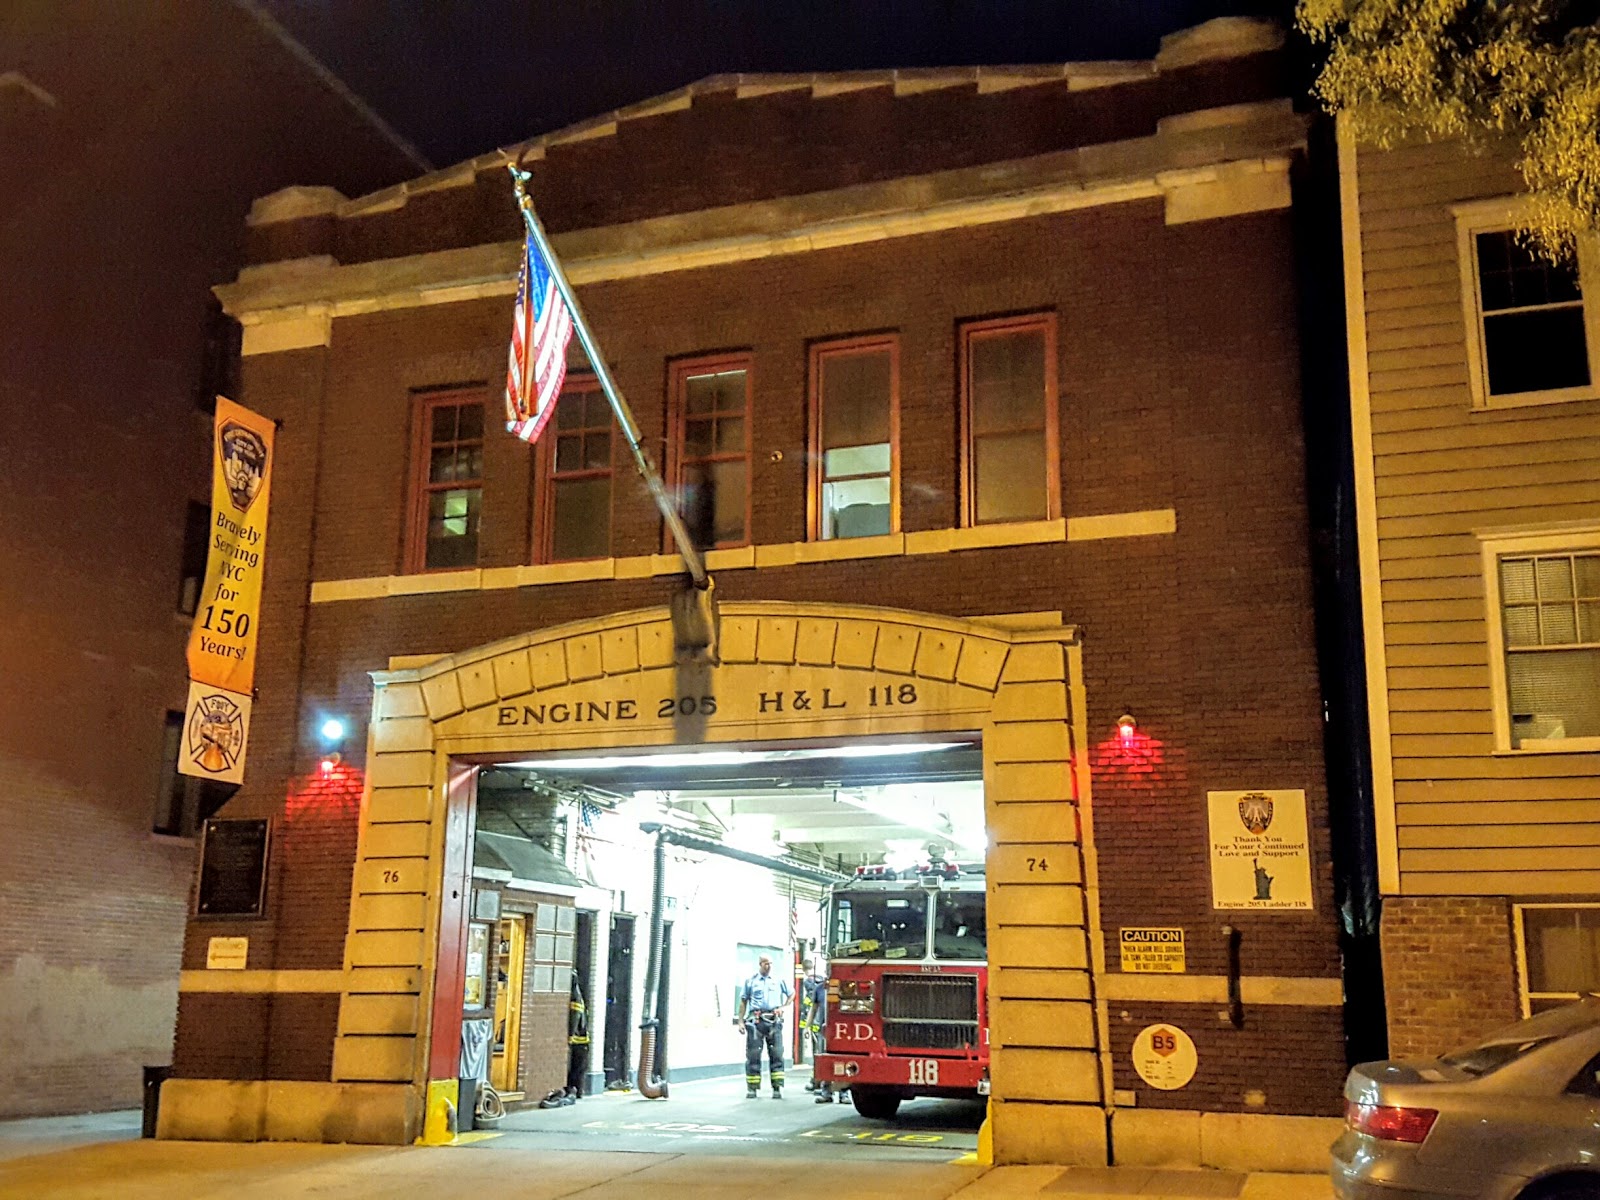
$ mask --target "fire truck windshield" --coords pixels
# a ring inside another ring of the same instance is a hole
[[[971,892],[944,891],[937,895],[933,943],[934,957],[944,960],[982,961],[986,959],[986,896],[982,890]]]
[[[878,893],[835,893],[832,934],[833,957],[904,957],[919,959],[925,956],[929,898],[926,894],[901,895]]]

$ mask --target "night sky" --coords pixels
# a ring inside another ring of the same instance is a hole
[[[1149,58],[1156,52],[1161,35],[1224,15],[1274,15],[1287,22],[1290,0],[449,0],[447,0],[256,0],[434,164],[444,166],[673,89],[710,75],[737,72],[785,72]]]

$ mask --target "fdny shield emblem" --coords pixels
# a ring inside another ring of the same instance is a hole
[[[213,693],[203,697],[192,711],[187,731],[188,751],[192,763],[211,774],[222,774],[232,770],[238,761],[245,737],[244,713],[239,706],[224,694]]]
[[[1241,821],[1250,833],[1257,836],[1263,835],[1272,823],[1274,807],[1272,798],[1264,793],[1252,792],[1242,796],[1238,802],[1238,808]]]
[[[246,512],[260,491],[267,467],[267,449],[264,441],[258,433],[240,424],[228,422],[223,425],[220,437],[221,464],[223,477],[233,506],[241,513]]]

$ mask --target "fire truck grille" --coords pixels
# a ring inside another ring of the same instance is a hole
[[[935,976],[886,975],[883,979],[882,1012],[885,1045],[890,1048],[958,1051],[978,1044],[979,1035],[977,1016],[977,977],[969,975]]]

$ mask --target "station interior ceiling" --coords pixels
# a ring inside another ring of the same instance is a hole
[[[845,873],[867,862],[909,866],[926,858],[931,846],[953,861],[982,860],[986,844],[980,743],[976,737],[952,736],[935,741],[851,741],[836,745],[785,745],[554,757],[486,768],[479,784],[479,828],[546,841],[538,831],[555,828],[560,813],[583,801],[641,822],[658,821],[739,850],[792,860]]]

